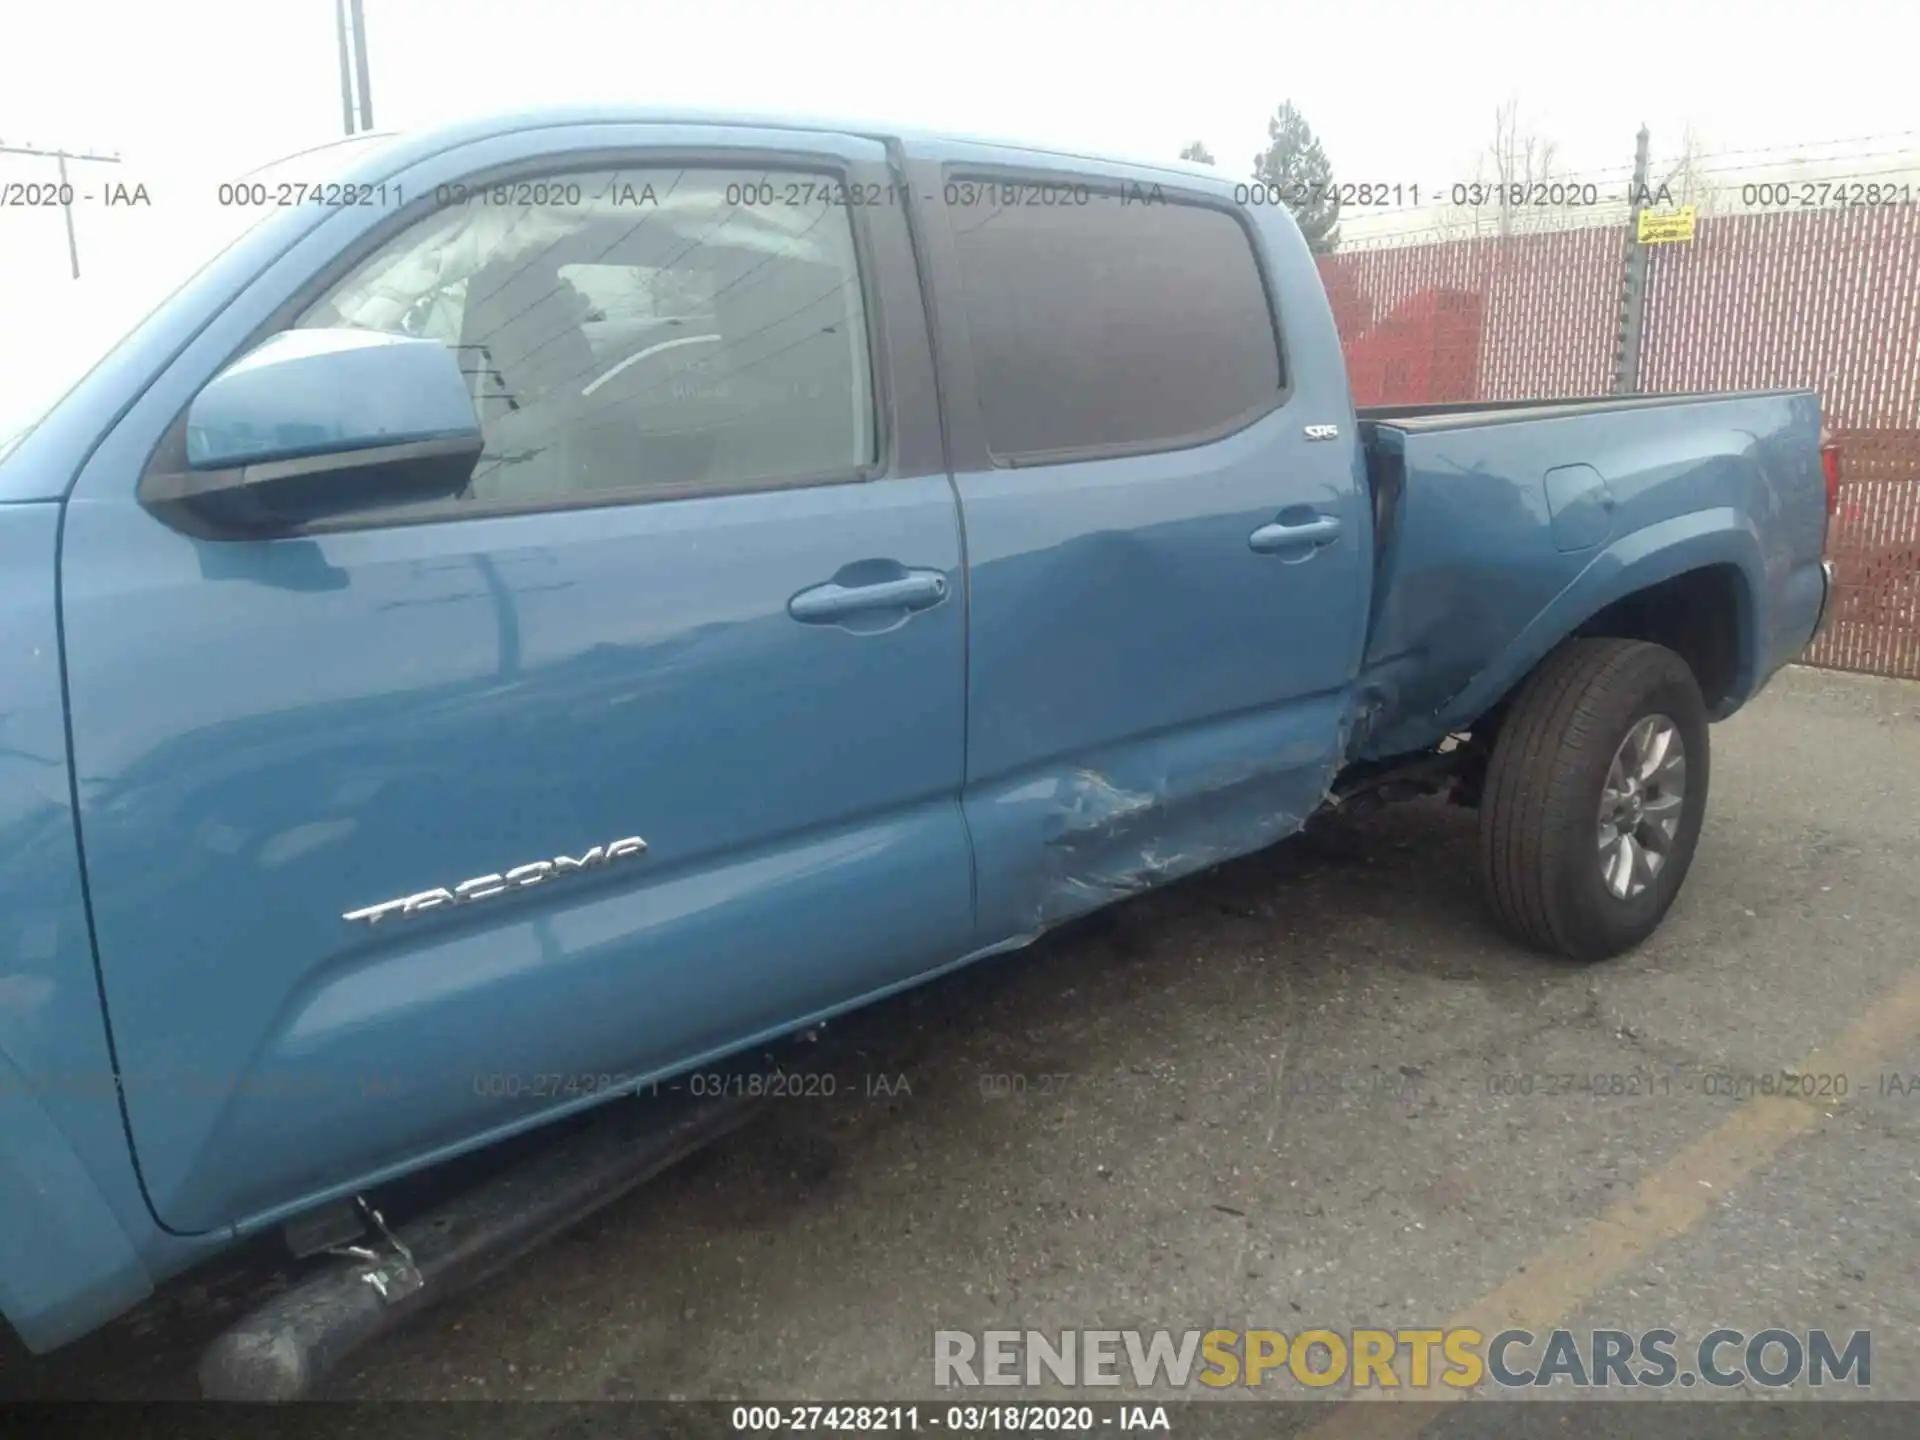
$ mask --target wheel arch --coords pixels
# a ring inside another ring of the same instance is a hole
[[[1440,712],[1442,733],[1484,727],[1489,716],[1497,717],[1542,662],[1571,638],[1598,637],[1647,640],[1673,650],[1692,667],[1714,721],[1730,716],[1759,687],[1762,658],[1764,571],[1759,544],[1750,523],[1735,511],[1692,513],[1629,535],[1604,551]]]

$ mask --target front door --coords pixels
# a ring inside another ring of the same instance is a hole
[[[63,604],[86,865],[108,1011],[137,1157],[157,1216],[181,1232],[270,1218],[784,1028],[962,953],[970,937],[970,861],[962,816],[964,616],[956,506],[939,454],[923,313],[900,212],[844,204],[847,187],[886,183],[881,147],[852,137],[627,125],[506,132],[407,160],[394,189],[440,202],[413,216],[340,211],[262,275],[149,388],[80,477],[65,532]],[[184,402],[229,360],[285,325],[390,328],[459,347],[488,441],[466,495],[263,541],[179,534],[139,504],[141,464],[166,464]],[[392,904],[446,889],[465,903]]]

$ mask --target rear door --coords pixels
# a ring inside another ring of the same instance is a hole
[[[341,210],[280,258],[156,379],[86,466],[69,509],[63,555],[64,621],[88,879],[108,1011],[140,1170],[161,1221],[183,1232],[269,1218],[775,1031],[960,954],[970,937],[970,858],[961,813],[964,627],[956,502],[940,460],[923,310],[900,211],[848,202],[887,183],[882,148],[859,138],[700,127],[596,125],[501,134],[418,161],[384,193],[410,197],[402,213]],[[220,368],[277,328],[348,324],[436,337],[461,349],[488,444],[467,496],[267,541],[180,534],[140,505],[142,467],[167,465],[185,402]],[[568,872],[536,887],[369,921],[384,902],[543,862]]]
[[[1342,724],[1363,641],[1371,539],[1337,338],[1311,259],[1296,230],[1236,208],[1225,185],[979,147],[912,150],[914,191],[928,205],[943,369],[968,546],[971,619],[966,810],[977,849],[982,945],[1028,934],[1104,901],[1252,849],[1292,830],[1321,800],[1340,757]]]

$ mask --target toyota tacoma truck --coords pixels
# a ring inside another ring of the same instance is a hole
[[[323,146],[220,188],[243,231],[5,440],[0,479],[0,1310],[32,1351],[61,1346],[237,1240],[279,1231],[324,1277],[209,1355],[210,1393],[294,1394],[383,1318],[613,1193],[633,1162],[699,1143],[699,1113],[665,1120],[666,1141],[605,1149],[412,1232],[380,1218],[384,1186],[589,1111],[632,1113],[667,1080],[749,1054],[1116,900],[1277,842],[1328,806],[1420,790],[1474,807],[1487,909],[1517,942],[1581,962],[1617,955],[1655,931],[1689,871],[1707,807],[1710,732],[1811,641],[1827,608],[1826,532],[1838,475],[1809,391],[1356,409],[1315,260],[1284,208],[1243,204],[1215,173],[827,122],[578,109]]]

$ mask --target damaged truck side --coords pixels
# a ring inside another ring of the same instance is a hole
[[[1201,169],[1139,166],[998,144],[768,119],[583,111],[529,114],[312,151],[255,180],[341,200],[274,205],[0,450],[0,889],[6,902],[0,1001],[0,1308],[33,1350],[64,1344],[229,1243],[262,1232],[372,1240],[340,1254],[364,1307],[400,1303],[415,1255],[367,1204],[395,1179],[768,1044],[1124,896],[1275,842],[1348,797],[1440,790],[1479,810],[1479,859],[1493,919],[1529,946],[1594,961],[1641,942],[1669,910],[1694,853],[1708,797],[1709,734],[1813,638],[1826,611],[1832,474],[1816,395],[1804,392],[1356,410],[1314,259],[1286,212]],[[228,1389],[297,1389],[332,1344],[275,1373]]]

